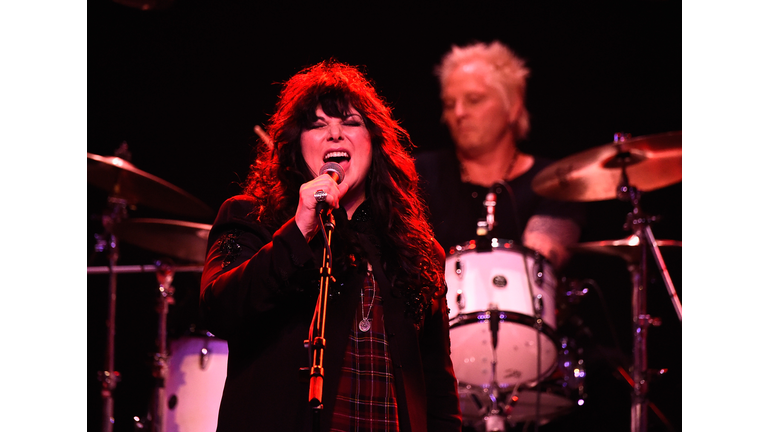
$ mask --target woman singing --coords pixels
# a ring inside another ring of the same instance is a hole
[[[273,146],[265,146],[253,162],[243,193],[224,202],[210,232],[207,258],[201,284],[201,309],[209,329],[229,343],[227,376],[219,412],[218,431],[405,431],[458,432],[461,428],[457,386],[450,357],[443,251],[433,238],[419,191],[414,163],[406,151],[411,139],[392,117],[391,110],[357,68],[329,60],[301,71],[286,82],[266,129]],[[314,358],[305,343],[319,318],[316,313],[327,234],[331,228],[331,275],[326,306],[321,409],[309,406],[309,375],[300,373],[313,365]],[[325,230],[317,209],[321,202],[329,207],[335,225]],[[339,183],[322,169],[329,161],[337,164],[344,176]]]

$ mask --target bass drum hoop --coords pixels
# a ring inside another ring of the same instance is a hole
[[[499,323],[519,324],[530,328],[547,338],[547,341],[557,347],[557,334],[555,330],[546,323],[542,321],[540,330],[536,328],[536,319],[528,315],[509,311],[499,311]],[[486,311],[482,312],[477,312],[461,314],[449,320],[449,330],[453,330],[464,326],[480,324],[489,324],[491,317],[491,313],[496,311]],[[531,382],[520,383],[522,387],[532,387],[536,385],[554,372],[558,366],[556,361],[541,371],[540,375]],[[462,384],[469,384],[484,387],[476,383],[466,383],[462,382]],[[507,388],[509,385],[501,384],[501,388]]]
[[[483,323],[490,321],[492,312],[497,311],[489,311],[466,313],[460,314],[449,321],[449,329],[457,328],[465,325],[469,325]],[[506,322],[514,324],[519,324],[536,329],[536,323],[537,319],[528,315],[510,311],[502,311],[498,311],[500,322]],[[556,331],[546,323],[542,321],[540,332],[547,337],[554,343],[557,339]]]

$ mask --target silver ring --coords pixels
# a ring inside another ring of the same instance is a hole
[[[321,189],[322,190],[318,190],[314,193],[314,197],[316,201],[316,202],[321,203],[319,202],[324,202],[327,196],[327,192]]]

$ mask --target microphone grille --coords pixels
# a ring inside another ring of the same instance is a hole
[[[338,175],[337,183],[340,184],[344,180],[345,174],[343,169],[338,163],[332,162],[328,162],[321,166],[320,173],[322,174],[328,174],[334,172]]]

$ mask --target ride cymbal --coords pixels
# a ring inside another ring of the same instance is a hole
[[[211,218],[214,214],[213,210],[203,202],[177,187],[159,178],[137,168],[129,162],[118,157],[106,157],[88,153],[88,182],[110,193],[111,197],[123,199],[130,205],[142,204],[152,208],[183,216],[199,218]]]
[[[626,171],[626,185],[642,191],[650,191],[662,188],[682,181],[682,131],[673,132],[627,139],[591,149],[562,159],[551,164],[536,175],[532,182],[533,191],[542,196],[565,201],[599,201],[617,198],[617,188],[624,183],[622,171]]]

